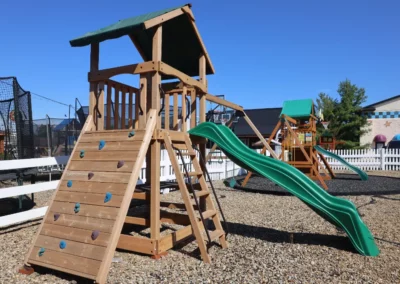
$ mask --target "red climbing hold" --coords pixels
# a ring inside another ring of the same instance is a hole
[[[100,232],[98,230],[94,230],[91,235],[92,240],[96,240],[99,235]]]
[[[57,221],[60,216],[60,214],[59,213],[55,213],[54,216],[54,221]]]
[[[119,162],[118,160],[117,168],[121,168],[124,164],[124,162],[125,161],[121,160]]]
[[[94,173],[90,172],[88,174],[88,179],[90,180],[94,175]]]

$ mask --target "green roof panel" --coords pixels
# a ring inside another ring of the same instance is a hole
[[[192,25],[191,20],[186,14],[182,14],[163,23],[162,40],[162,61],[171,66],[190,76],[199,76],[199,58],[205,51]],[[178,10],[190,4],[180,6],[146,14],[122,20],[116,23],[95,31],[87,33],[70,41],[71,47],[80,47],[109,40],[118,38],[126,35],[130,35],[135,38],[137,47],[141,49],[145,61],[152,61],[152,39],[155,32],[155,27],[145,29],[144,22],[177,9]],[[206,71],[207,75],[214,73],[211,63],[207,59]],[[163,76],[163,79],[172,79],[167,76]]]
[[[299,100],[292,100],[284,101],[282,111],[280,115],[280,116],[283,114],[293,118],[308,118],[312,112],[313,100],[311,99],[303,99]]]

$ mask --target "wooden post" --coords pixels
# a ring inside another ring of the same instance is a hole
[[[96,129],[97,129],[98,125],[98,115],[96,110],[95,112],[96,101],[96,97],[98,90],[97,91],[98,84],[96,83],[90,83],[89,104],[89,115],[92,115]],[[90,72],[94,72],[99,70],[99,43],[92,43],[91,45],[90,58]]]
[[[150,231],[151,239],[160,239],[160,175],[161,145],[160,141],[156,140],[150,145],[151,153],[151,164],[145,165],[151,168],[151,177],[146,177],[151,179],[151,191],[150,208],[151,206],[150,218],[151,222],[150,227]],[[160,100],[160,91],[159,87],[161,83],[161,74],[158,72],[153,72],[151,80],[151,100],[149,103],[154,110],[155,108],[157,112],[156,129],[161,129],[161,117],[158,113],[161,107]],[[161,61],[162,41],[162,26],[158,26],[153,37],[152,60],[155,61]]]
[[[206,68],[206,58],[204,54],[202,54],[199,58],[199,81],[202,83],[207,87]],[[200,123],[205,122],[206,120],[206,94],[202,93],[200,95],[199,111],[200,111],[199,115],[199,119]],[[205,165],[206,159],[205,161],[206,153],[206,144],[200,144],[199,147],[199,151],[202,158],[204,162],[204,165],[202,165],[202,169],[203,173],[206,169],[205,170]],[[204,212],[207,208],[205,200],[206,199],[200,198],[200,209]],[[207,226],[210,224],[206,224]]]
[[[182,124],[181,130],[182,132],[186,132],[187,130],[186,113],[187,113],[186,104],[187,87],[185,86],[183,86],[182,94],[181,99],[181,111],[182,115],[181,120],[181,126]]]
[[[107,130],[111,129],[111,121],[112,111],[111,107],[112,101],[112,88],[113,88],[111,84],[109,82],[107,85],[107,113],[106,128]]]

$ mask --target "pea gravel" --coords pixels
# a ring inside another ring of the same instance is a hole
[[[400,283],[400,195],[382,195],[373,197],[368,195],[342,196],[354,202],[358,206],[363,219],[374,235],[381,254],[376,258],[362,256],[357,253],[344,233],[322,219],[295,197],[250,193],[225,187],[221,181],[215,185],[228,222],[230,232],[228,236],[229,248],[223,249],[214,245],[210,250],[212,265],[201,262],[195,242],[178,247],[159,260],[154,260],[146,256],[127,252],[117,251],[108,276],[108,283]],[[29,276],[16,273],[21,264],[41,221],[38,220],[0,231],[0,283],[86,283],[83,279],[44,269]],[[51,193],[44,192],[35,195],[38,206],[43,206],[51,198]],[[164,200],[181,201],[178,191],[163,196]]]

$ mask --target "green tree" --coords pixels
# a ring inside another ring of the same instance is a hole
[[[339,100],[335,99],[324,93],[319,93],[317,101],[318,107],[323,108],[324,121],[330,121],[328,128],[329,132],[337,138],[335,139],[344,141],[346,143],[338,145],[339,148],[355,148],[360,146],[359,143],[360,136],[368,132],[367,125],[367,117],[362,115],[361,111],[362,109],[362,104],[366,102],[367,98],[364,88],[360,88],[356,85],[352,84],[350,80],[346,79],[345,81],[340,82],[338,89]]]

